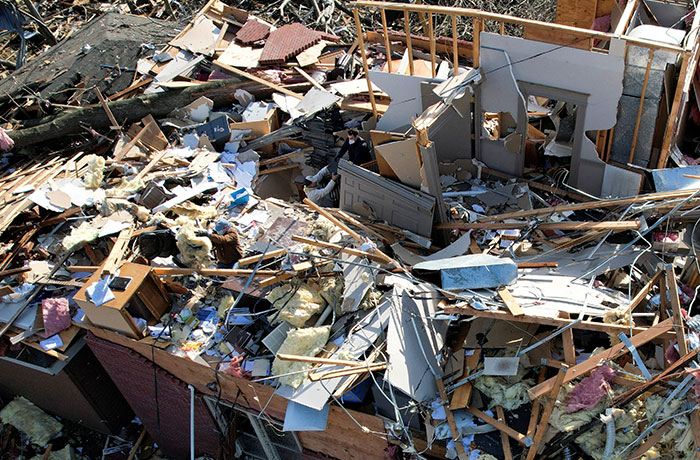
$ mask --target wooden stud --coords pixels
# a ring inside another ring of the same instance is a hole
[[[442,309],[445,313],[452,314],[460,314],[509,321],[538,324],[559,327],[565,326],[570,324],[575,320],[568,320],[560,318],[543,316],[529,315],[514,316],[508,312],[499,310],[478,310],[466,305],[454,305],[447,306]],[[622,325],[603,323],[583,320],[571,326],[575,329],[597,331],[616,335],[622,332],[629,333],[630,329],[628,325]],[[645,327],[633,327],[631,331],[635,334],[643,333],[649,329]]]
[[[650,48],[649,52],[647,65],[645,75],[641,92],[639,105],[635,125],[628,163],[633,163],[634,155],[636,147],[643,109],[648,82],[652,63],[655,50]]]
[[[468,412],[482,420],[518,442],[520,444],[526,447],[529,444],[527,436],[515,430],[507,425],[475,408],[469,407],[465,409]]]
[[[677,283],[673,267],[670,263],[666,268],[666,285],[671,302],[673,326],[675,331],[680,355],[685,356],[689,351],[685,334],[684,324],[679,297]],[[665,292],[661,292],[661,297],[665,297]]]
[[[634,311],[645,299],[651,290],[659,281],[664,274],[663,270],[659,270],[649,281],[634,297],[630,303],[630,308],[629,306],[630,313]]]
[[[414,64],[412,44],[411,35],[410,24],[408,11],[404,11],[404,22],[406,38],[406,42],[409,61],[409,73],[412,77],[415,73],[414,68]]]
[[[442,378],[438,377],[436,381],[438,388],[441,401],[442,401],[452,436],[458,456],[459,460],[466,460],[468,457],[463,446],[461,434],[457,427],[454,416],[447,404],[448,403],[448,399],[445,387]]]
[[[497,290],[499,296],[506,306],[509,311],[513,316],[517,316],[524,315],[524,312],[507,287],[503,287]]]
[[[294,70],[304,77],[305,79],[315,87],[323,91],[326,91],[324,87],[317,81],[310,76],[309,74],[299,67],[298,66],[294,66]]]
[[[538,450],[540,444],[548,428],[548,422],[554,408],[561,386],[564,382],[565,378],[567,374],[568,366],[564,365],[560,369],[548,394],[549,398],[543,409],[542,414],[533,438],[533,443],[530,447],[527,454],[526,460],[533,460]]]
[[[431,69],[432,77],[435,78],[437,70],[436,65],[435,43],[434,28],[434,19],[432,13],[428,13],[428,25],[430,45],[431,65]]]
[[[218,60],[214,60],[213,64],[227,71],[268,87],[274,90],[301,100],[303,96],[286,88],[254,75],[229,65],[223,63]]]
[[[482,20],[477,18],[473,18],[473,68],[479,68],[480,50],[480,34],[482,27]]]
[[[501,35],[504,35],[505,33],[505,23],[504,21],[500,21],[500,26],[499,30]]]
[[[354,375],[370,372],[385,370],[387,367],[387,363],[378,363],[365,366],[356,366],[350,369],[321,372],[312,372],[308,374],[309,380],[314,381],[329,379]]]
[[[112,125],[112,129],[117,130],[121,129],[120,125],[113,114],[99,88],[95,87],[94,92],[98,98]]]
[[[625,344],[620,342],[607,350],[592,356],[586,360],[568,369],[563,384],[587,374],[594,369],[603,363],[611,361],[620,357],[629,352]],[[638,348],[644,344],[661,336],[672,329],[673,325],[670,318],[646,329],[630,338],[633,345]],[[550,379],[528,390],[529,395],[531,400],[536,399],[551,391],[556,383],[556,379]]]
[[[453,393],[450,405],[451,410],[463,409],[469,405],[473,388],[471,382],[467,382],[457,387]],[[474,350],[473,354],[465,357],[463,373],[461,378],[459,381],[463,380],[469,376],[478,366],[480,357],[481,350]]]
[[[240,259],[238,262],[238,266],[241,267],[255,263],[261,260],[266,260],[284,255],[286,256],[287,250],[283,248],[284,249],[280,249],[267,252],[264,254],[260,254]]]
[[[364,240],[360,235],[338,219],[329,212],[311,201],[307,198],[304,198],[304,203],[339,227],[357,241],[361,244],[364,244]],[[395,264],[393,259],[385,254],[380,249],[376,249],[372,252],[387,263],[391,264]]]
[[[459,63],[458,42],[457,19],[457,14],[451,15],[452,23],[452,32],[453,58],[454,76],[457,76],[459,73]]]
[[[370,101],[375,121],[378,119],[378,113],[374,93],[369,73],[369,69],[367,59],[367,55],[365,47],[362,25],[360,21],[358,9],[353,7],[353,12],[356,28],[358,40],[358,45],[360,48],[364,71],[369,93]]]
[[[637,10],[640,0],[632,0],[628,1],[621,17],[617,24],[614,34],[616,36],[622,36],[625,32],[630,22],[635,11]]]
[[[393,70],[391,46],[388,31],[385,8],[380,9],[385,46],[387,59],[387,64],[389,73],[393,73]]]
[[[608,200],[590,201],[579,203],[559,205],[547,208],[541,208],[530,210],[517,211],[479,218],[477,222],[490,222],[497,221],[501,222],[507,219],[517,219],[529,217],[541,217],[561,212],[574,211],[621,206],[631,204],[643,203],[649,201],[663,201],[672,199],[687,198],[693,194],[698,190],[678,190],[679,191],[653,193],[626,198]]]
[[[614,230],[618,231],[633,230],[639,229],[641,225],[640,221],[635,220],[633,221],[612,221],[590,222],[562,221],[564,222],[550,222],[538,224],[537,228],[541,230],[584,231],[599,230]],[[452,222],[434,224],[434,229],[482,230],[487,229],[491,230],[525,228],[532,226],[531,222],[478,222],[474,223]]]
[[[503,450],[504,456],[504,460],[513,460],[510,444],[509,437],[503,432],[501,432],[501,439]],[[496,410],[499,421],[506,425],[506,420],[503,408],[497,405]]]
[[[562,333],[562,337],[564,356],[564,360],[566,364],[572,366],[576,364],[576,354],[574,342],[573,337],[573,331],[571,327]],[[560,311],[558,317],[566,319],[570,319],[569,313],[565,311]]]

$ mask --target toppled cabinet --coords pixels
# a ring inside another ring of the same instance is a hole
[[[90,277],[82,288],[75,294],[74,299],[84,312],[88,320],[96,326],[120,332],[132,338],[142,338],[143,335],[134,318],[142,318],[150,324],[157,323],[170,306],[170,299],[162,283],[152,271],[152,267],[145,265],[126,262],[120,269],[119,277],[132,278],[124,291],[113,290],[114,299],[98,306],[90,300],[86,292],[89,287],[100,279],[102,271],[102,266]]]

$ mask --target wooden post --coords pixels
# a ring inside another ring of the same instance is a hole
[[[503,35],[504,35],[505,22],[504,21],[500,21],[500,34]]]
[[[458,456],[459,460],[466,460],[468,457],[464,449],[462,442],[462,437],[457,427],[453,414],[448,405],[448,400],[446,390],[442,378],[438,377],[436,380],[441,400],[444,405],[444,408],[452,436]]]
[[[548,421],[553,411],[561,385],[563,384],[568,368],[566,365],[562,365],[556,377],[554,384],[548,394],[549,399],[543,409],[542,414],[533,439],[533,444],[528,451],[526,460],[533,460],[537,453],[540,444],[547,430],[548,425]]]
[[[450,17],[452,18],[453,52],[453,58],[454,76],[457,76],[459,72],[458,51],[458,43],[457,20],[457,16],[458,15],[454,14]]]
[[[373,114],[375,121],[378,119],[378,114],[372,84],[370,79],[364,40],[362,26],[359,17],[359,13],[357,8],[353,8],[354,17],[358,39],[358,43],[360,48],[364,70],[368,88]]]
[[[412,77],[414,74],[414,67],[412,45],[411,34],[409,16],[408,11],[404,10],[404,22],[406,37],[406,41],[407,49],[409,60],[409,72]]]
[[[391,50],[391,46],[389,38],[387,23],[385,9],[381,8],[380,12],[381,12],[382,25],[386,51],[387,60],[387,64],[389,73],[393,73],[392,64]]]
[[[508,436],[503,432],[501,432],[501,439],[503,450],[505,460],[513,460],[512,454],[510,446],[510,442]],[[499,421],[506,425],[506,421],[503,408],[497,405],[496,410]]]
[[[572,366],[576,364],[576,353],[573,338],[573,329],[569,328],[562,333],[563,350],[564,354],[564,360],[567,365],[572,365]],[[566,319],[570,319],[569,313],[565,311],[560,311],[558,317]]]
[[[431,63],[431,69],[432,77],[435,78],[436,76],[436,58],[434,29],[433,20],[433,13],[428,13],[428,24],[430,45]]]
[[[633,136],[629,157],[629,163],[633,162],[636,147],[643,109],[646,91],[655,49],[651,48],[649,49],[648,62],[641,92],[640,101],[637,114]]]
[[[479,51],[480,43],[480,34],[482,27],[482,19],[474,17],[473,20],[473,65],[474,69],[479,68],[479,61],[480,55]]]

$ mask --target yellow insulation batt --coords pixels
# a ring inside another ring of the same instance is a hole
[[[316,313],[320,312],[326,305],[324,298],[314,289],[307,284],[303,284],[297,289],[291,284],[286,284],[274,288],[266,297],[280,312],[277,317],[276,322],[283,320],[296,327],[303,327],[308,320]]]
[[[135,193],[144,188],[146,184],[144,182],[141,178],[135,178],[131,180],[123,179],[117,187],[110,188],[105,191],[107,197],[125,198]]]
[[[314,328],[294,329],[289,331],[285,340],[277,352],[280,354],[288,354],[302,356],[312,357],[319,353],[327,341],[330,333],[330,326],[323,326]],[[282,384],[286,384],[291,386],[295,389],[299,387],[306,377],[306,371],[312,370],[313,364],[310,363],[282,360],[276,357],[272,365],[272,371],[273,375],[283,375],[279,379]],[[286,375],[293,372],[297,373],[290,375]]]
[[[93,189],[99,188],[102,182],[104,177],[105,159],[99,156],[93,154],[86,158],[88,162],[87,165],[88,168],[82,179],[86,188]]]
[[[99,236],[100,228],[89,221],[83,221],[78,227],[74,227],[71,231],[62,241],[63,250],[70,250],[75,248],[82,244],[94,241]]]
[[[200,267],[208,265],[210,261],[210,254],[212,247],[211,240],[205,236],[197,236],[196,232],[198,229],[192,221],[187,221],[182,224],[176,235],[176,244],[181,254],[181,260],[189,266]]]

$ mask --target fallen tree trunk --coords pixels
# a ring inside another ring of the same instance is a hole
[[[123,125],[137,121],[150,114],[157,118],[165,116],[174,110],[185,106],[202,95],[213,100],[215,107],[231,103],[234,99],[234,90],[240,88],[246,89],[257,98],[268,96],[272,91],[263,85],[252,83],[242,78],[232,78],[202,84],[178,90],[168,90],[160,93],[146,94],[124,100],[108,102],[109,107],[117,121]],[[107,128],[112,125],[102,105],[98,105],[76,109],[30,122],[32,126],[7,132],[14,142],[17,148],[24,147],[84,132],[83,124],[96,129]],[[300,89],[309,85],[301,85]]]

